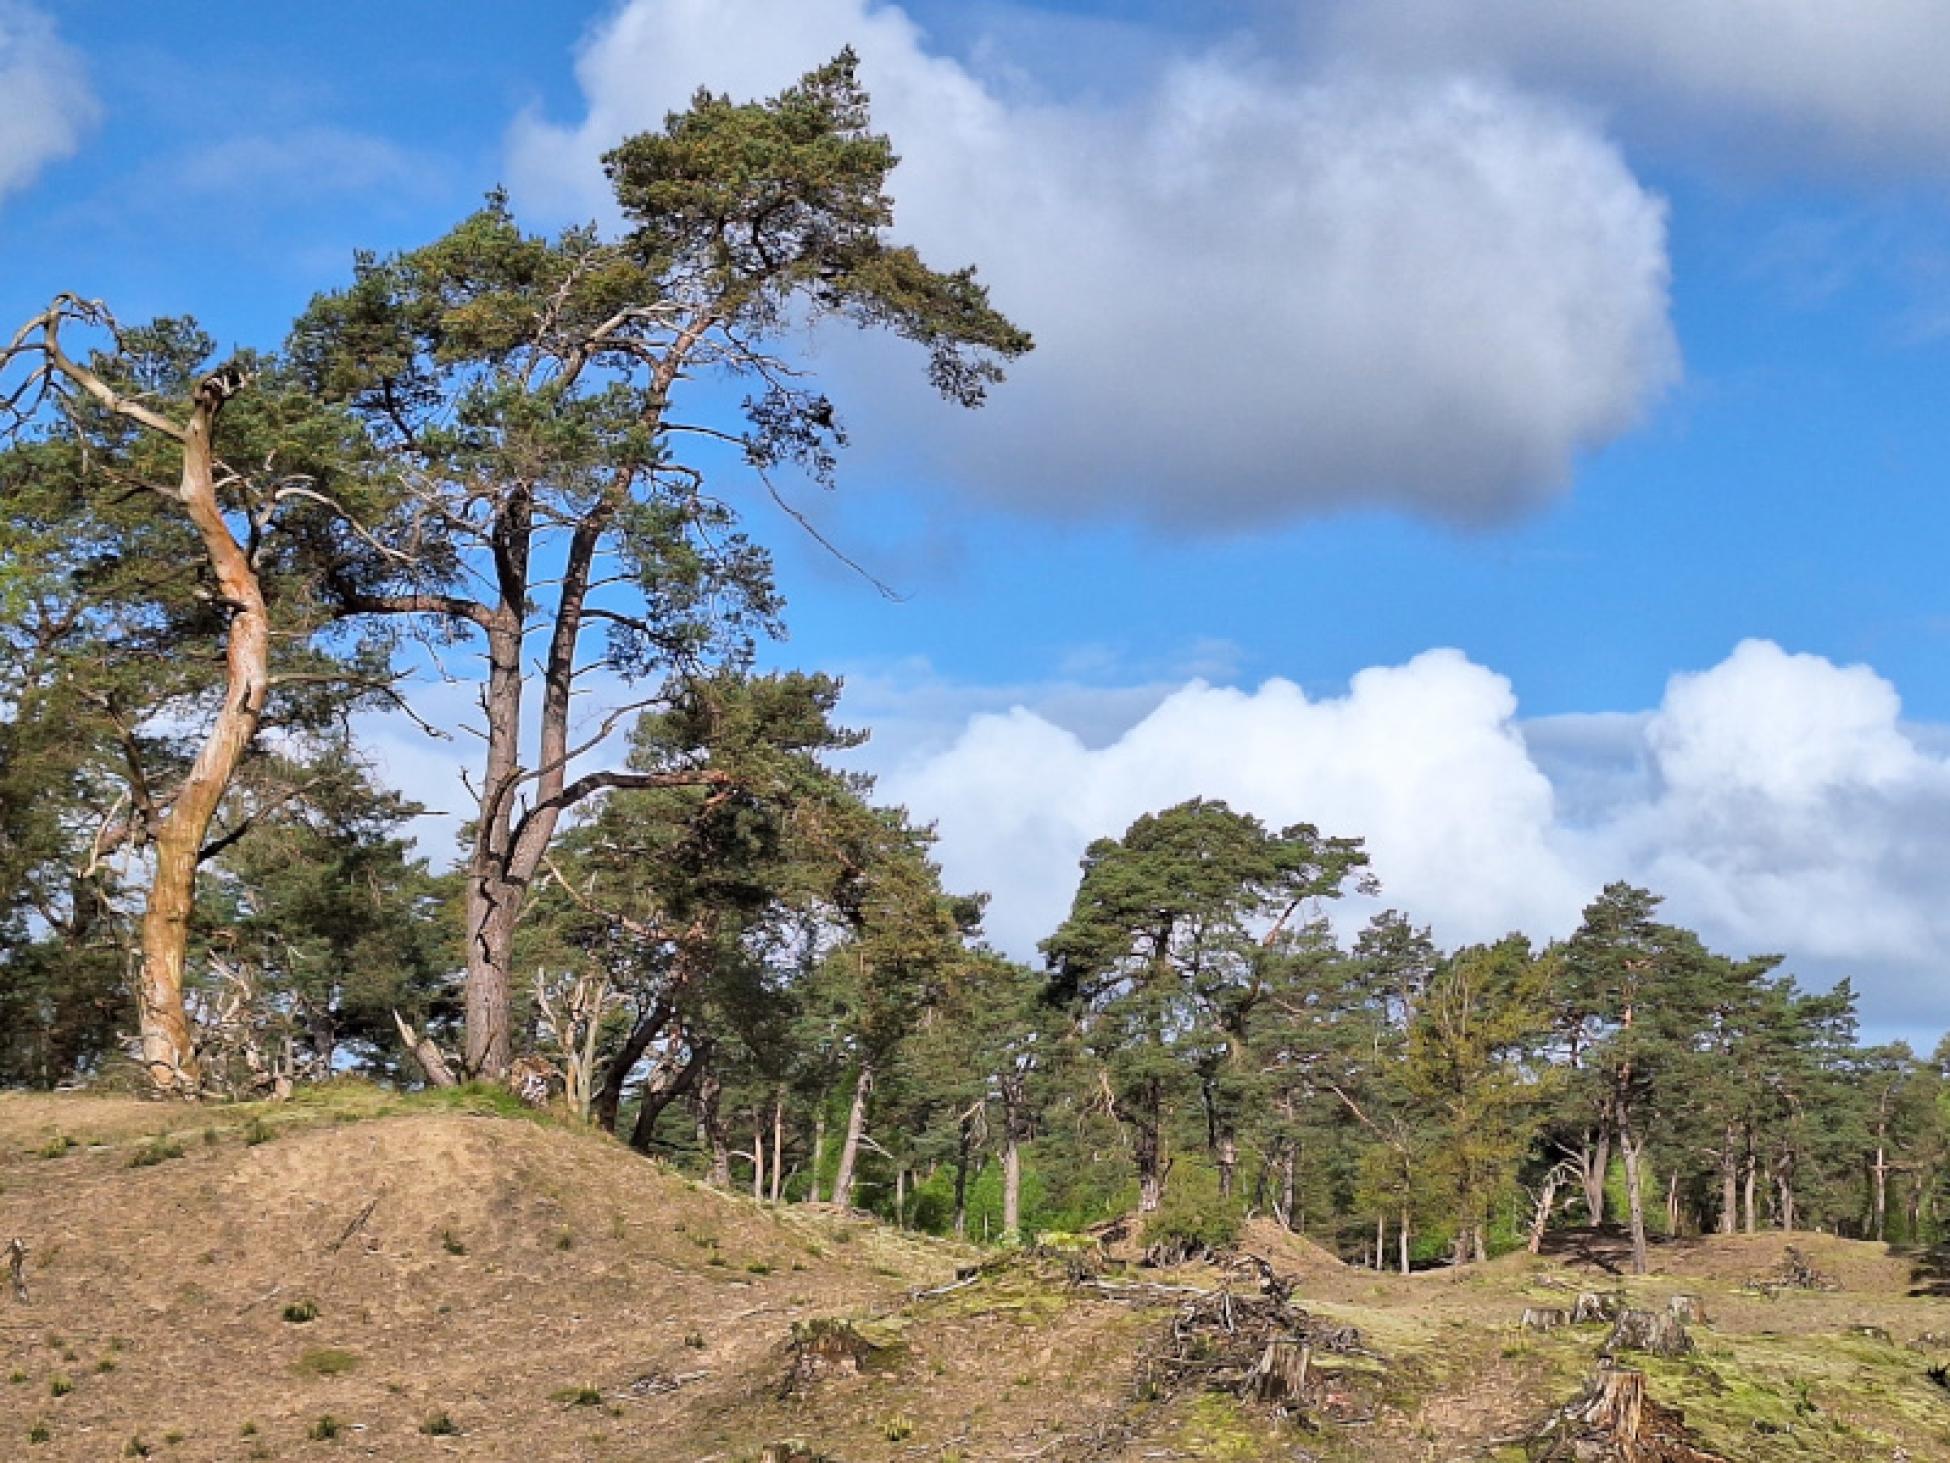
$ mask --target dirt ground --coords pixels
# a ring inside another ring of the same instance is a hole
[[[955,1283],[976,1252],[821,1209],[771,1207],[694,1184],[600,1136],[505,1114],[501,1104],[417,1104],[353,1089],[277,1108],[185,1108],[85,1096],[0,1095],[0,1245],[18,1235],[29,1248],[25,1305],[0,1280],[0,1458],[645,1460],[735,1463],[790,1438],[843,1462],[1174,1459],[1431,1460],[1522,1457],[1509,1443],[1573,1393],[1594,1365],[1604,1330],[1520,1331],[1521,1312],[1600,1288],[1652,1306],[1679,1292],[1700,1295],[1708,1316],[1692,1358],[1644,1363],[1655,1397],[1683,1408],[1701,1438],[1728,1459],[1950,1460],[1950,1395],[1928,1372],[1950,1358],[1950,1308],[1935,1261],[1817,1235],[1733,1237],[1661,1246],[1656,1276],[1626,1280],[1610,1236],[1571,1236],[1546,1255],[1402,1278],[1349,1267],[1312,1243],[1257,1224],[1245,1236],[1315,1315],[1361,1328],[1377,1409],[1357,1423],[1303,1427],[1219,1394],[1153,1394],[1135,1383],[1138,1359],[1167,1331],[1184,1293],[1242,1282],[1210,1266],[1105,1275],[1105,1287],[1078,1287],[1060,1262],[995,1265]],[[877,1347],[866,1369],[788,1386],[794,1322],[853,1317]],[[1842,1288],[1770,1294],[1756,1287],[1792,1240]]]

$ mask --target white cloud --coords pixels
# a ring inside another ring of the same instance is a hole
[[[1950,34],[1939,0],[1635,0],[1631,3],[1538,4],[1525,0],[1344,0],[1321,11],[1316,39],[1326,51],[1439,66],[1497,69],[1522,81],[1568,88],[1609,104],[1635,132],[1698,148],[1702,142],[1779,162],[1803,163],[1811,153],[1826,163],[1921,164],[1934,173],[1950,167],[1950,112],[1942,80],[1950,64]]]
[[[1624,877],[1668,896],[1667,913],[1731,953],[1781,951],[1812,982],[1855,974],[1873,1024],[1924,1033],[1950,1026],[1950,1002],[1939,976],[1950,963],[1950,911],[1941,898],[1942,869],[1950,866],[1950,758],[1902,726],[1896,691],[1875,673],[1749,640],[1711,670],[1674,677],[1654,711],[1520,723],[1510,683],[1454,651],[1430,651],[1401,666],[1363,670],[1340,698],[1312,699],[1280,679],[1249,692],[1193,683],[1174,692],[1115,739],[1096,748],[1028,709],[973,716],[952,746],[922,754],[883,778],[883,792],[940,823],[943,863],[953,883],[994,893],[990,929],[1000,944],[1026,957],[1067,911],[1083,847],[1095,836],[1119,834],[1137,814],[1196,795],[1221,797],[1274,823],[1302,820],[1367,840],[1387,903],[1404,908],[1451,944],[1520,929],[1539,939],[1565,934],[1603,883]]]
[[[100,107],[90,88],[80,56],[60,39],[50,18],[37,9],[8,0],[0,0],[0,121],[0,199],[29,185],[46,165],[73,155],[100,115]]]
[[[604,211],[599,154],[629,132],[656,125],[700,83],[740,96],[771,94],[849,42],[858,50],[877,116],[904,158],[894,180],[899,232],[944,266],[976,261],[1002,307],[1037,335],[1038,349],[973,417],[928,402],[914,360],[846,343],[824,344],[828,366],[851,381],[851,418],[863,450],[905,457],[997,500],[1055,515],[1108,514],[1215,532],[1350,506],[1392,506],[1468,523],[1508,517],[1561,491],[1579,454],[1624,432],[1675,374],[1663,209],[1585,119],[1493,84],[1458,80],[1303,80],[1227,52],[1170,59],[1138,93],[1113,105],[1004,95],[957,61],[934,52],[901,9],[864,0],[634,0],[588,38],[577,65],[588,113],[569,127],[525,114],[509,134],[509,173],[518,203],[529,211],[581,217]]]
[[[230,193],[246,190],[259,197],[271,189],[283,196],[300,195],[309,197],[330,192],[362,193],[381,189],[422,191],[439,178],[435,166],[382,137],[321,125],[273,134],[248,135],[203,142],[167,167],[171,192]]]

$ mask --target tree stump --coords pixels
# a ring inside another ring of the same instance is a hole
[[[1312,1357],[1311,1347],[1286,1340],[1275,1340],[1269,1343],[1247,1376],[1245,1389],[1250,1396],[1281,1411],[1298,1410],[1305,1402]]]
[[[1570,1324],[1570,1314],[1562,1308],[1526,1308],[1521,1317],[1520,1329],[1548,1332]]]
[[[7,1247],[6,1252],[11,1284],[15,1299],[21,1303],[28,1303],[30,1298],[25,1276],[25,1267],[29,1249],[22,1239],[15,1236]]]
[[[1617,1297],[1595,1292],[1583,1292],[1576,1297],[1572,1312],[1572,1324],[1579,1325],[1602,1323],[1609,1324],[1616,1321],[1622,1308]]]
[[[1536,1463],[1727,1463],[1698,1446],[1678,1410],[1660,1405],[1648,1395],[1644,1374],[1604,1359],[1578,1396],[1551,1416],[1543,1426],[1523,1441],[1527,1456]]]
[[[1683,1323],[1673,1314],[1627,1309],[1619,1316],[1605,1345],[1604,1351],[1633,1350],[1666,1357],[1674,1357],[1690,1353],[1695,1346]]]
[[[1680,1294],[1670,1297],[1668,1304],[1668,1313],[1679,1322],[1689,1325],[1706,1323],[1703,1305],[1700,1296],[1689,1294]]]
[[[866,1369],[880,1348],[860,1332],[852,1321],[839,1318],[816,1318],[803,1322],[793,1322],[790,1345],[792,1362],[786,1385],[787,1392],[797,1391],[832,1377],[856,1375]]]

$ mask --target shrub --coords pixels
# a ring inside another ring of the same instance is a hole
[[[419,1430],[422,1434],[433,1436],[456,1436],[462,1431],[446,1411],[442,1410],[427,1417],[421,1424]]]
[[[565,1405],[586,1406],[599,1405],[602,1401],[602,1395],[599,1389],[593,1386],[584,1385],[561,1389],[551,1394],[551,1400]]]
[[[153,1166],[182,1157],[185,1150],[179,1141],[167,1134],[155,1136],[131,1155],[128,1167],[135,1168]]]
[[[314,1441],[328,1441],[336,1439],[342,1433],[344,1425],[331,1414],[323,1414],[307,1430],[307,1437]]]
[[[306,1298],[288,1303],[282,1311],[282,1320],[292,1324],[306,1324],[316,1319],[320,1313],[320,1308],[314,1300]]]

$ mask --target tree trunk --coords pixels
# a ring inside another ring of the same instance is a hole
[[[616,1128],[622,1097],[630,1075],[650,1045],[669,1023],[672,1010],[668,1004],[660,1002],[633,1026],[624,1043],[606,1069],[603,1082],[597,1090],[592,1103],[592,1116],[604,1130],[613,1133]]]
[[[1669,1238],[1679,1235],[1681,1218],[1677,1168],[1669,1176],[1666,1198],[1666,1232]]]
[[[676,1052],[679,1038],[673,1036],[672,1047],[658,1063],[647,1082],[630,1140],[631,1147],[647,1153],[651,1145],[657,1121],[670,1104],[686,1093],[698,1079],[705,1064],[705,1052],[701,1045],[692,1047],[681,1061]]]
[[[781,1087],[775,1090],[772,1117],[772,1166],[770,1182],[770,1201],[775,1205],[781,1202],[784,1176],[783,1149],[784,1127],[784,1091]]]
[[[1161,1205],[1165,1183],[1162,1125],[1162,1091],[1156,1080],[1147,1083],[1133,1119],[1133,1155],[1139,1178],[1139,1214],[1155,1213]]]
[[[763,1202],[766,1196],[766,1136],[760,1115],[754,1110],[752,1134],[753,1147],[752,1194],[755,1201]]]
[[[1730,1235],[1736,1232],[1738,1221],[1738,1157],[1735,1146],[1736,1131],[1728,1125],[1723,1131],[1723,1142],[1719,1157],[1721,1207],[1718,1224],[1718,1232],[1723,1235]]]
[[[1216,1150],[1216,1159],[1219,1173],[1221,1198],[1230,1199],[1233,1194],[1237,1165],[1237,1138],[1231,1131],[1222,1131]]]
[[[1002,1158],[1002,1229],[1005,1242],[1015,1243],[1021,1236],[1020,1210],[1021,1192],[1021,1157],[1018,1143],[1012,1129],[1006,1137]]]
[[[820,1203],[820,1198],[827,1118],[826,1111],[827,1094],[821,1093],[816,1111],[812,1154],[807,1202],[815,1204]]]
[[[1376,1272],[1382,1271],[1385,1267],[1387,1222],[1385,1214],[1378,1214],[1373,1259],[1373,1267]]]
[[[1540,1253],[1542,1244],[1556,1200],[1557,1191],[1562,1181],[1563,1169],[1554,1167],[1545,1177],[1538,1194],[1527,1246],[1528,1253],[1535,1255]]]
[[[1750,1150],[1746,1156],[1743,1183],[1743,1226],[1745,1234],[1752,1235],[1757,1232],[1756,1201],[1757,1158]]]
[[[1888,1165],[1885,1145],[1879,1139],[1873,1169],[1874,1206],[1873,1215],[1873,1239],[1877,1242],[1884,1242],[1886,1227]]]
[[[1604,1225],[1606,1204],[1605,1185],[1610,1159],[1610,1133],[1608,1129],[1601,1129],[1594,1135],[1590,1135],[1579,1155],[1580,1174],[1588,1222],[1594,1226]]]
[[[1410,1212],[1408,1206],[1404,1204],[1401,1211],[1398,1244],[1399,1270],[1402,1275],[1409,1275],[1411,1270],[1410,1255]]]
[[[1643,1143],[1631,1130],[1629,1114],[1621,1112],[1619,1138],[1626,1171],[1629,1220],[1633,1257],[1633,1274],[1642,1275],[1648,1273],[1649,1263],[1644,1218],[1642,1175]]]
[[[851,1207],[858,1153],[865,1126],[867,1101],[872,1089],[874,1074],[870,1063],[862,1062],[857,1076],[831,1202],[843,1208]]]
[[[959,1124],[954,1185],[954,1207],[953,1230],[958,1239],[966,1238],[967,1198],[968,1175],[972,1145],[972,1118],[964,1117]]]
[[[145,1069],[159,1091],[180,1096],[196,1096],[202,1079],[184,1004],[185,963],[197,872],[208,831],[235,772],[255,736],[270,687],[268,612],[256,571],[231,532],[217,499],[214,430],[223,404],[243,385],[241,375],[227,367],[200,382],[191,419],[183,437],[179,500],[201,541],[223,602],[231,613],[226,639],[224,696],[213,723],[168,812],[154,830],[153,873],[141,927],[141,970],[138,985],[139,1035]]]

